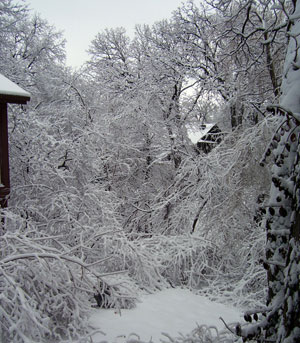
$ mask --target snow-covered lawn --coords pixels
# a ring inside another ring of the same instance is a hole
[[[223,329],[224,325],[219,318],[220,316],[228,323],[236,322],[241,320],[241,310],[228,306],[210,301],[205,297],[194,294],[188,290],[184,289],[167,289],[150,295],[144,295],[139,299],[141,300],[134,309],[126,310],[122,310],[121,314],[112,309],[97,309],[92,315],[90,321],[91,325],[102,330],[107,335],[97,334],[93,337],[94,341],[98,342],[102,340],[111,343],[116,342],[120,343],[125,341],[131,333],[137,334],[142,341],[148,342],[152,339],[153,342],[159,342],[163,338],[167,341],[166,337],[162,335],[162,331],[173,337],[177,337],[180,333],[187,334],[193,330],[197,325],[205,324],[211,326],[215,326],[219,329]]]

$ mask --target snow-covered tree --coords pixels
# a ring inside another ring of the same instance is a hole
[[[84,90],[85,85],[80,76],[72,73],[63,65],[64,51],[61,36],[45,21],[31,14],[11,1],[3,1],[0,22],[10,21],[5,28],[7,32],[1,43],[0,71],[32,93],[31,103],[25,108],[11,107],[9,113],[10,152],[12,184],[8,210],[1,212],[0,305],[0,340],[4,342],[34,342],[88,339],[90,329],[87,322],[88,314],[95,295],[99,306],[131,307],[135,297],[127,296],[135,286],[127,271],[134,262],[127,256],[126,272],[119,275],[121,255],[115,255],[117,242],[106,237],[122,229],[117,214],[119,203],[114,192],[109,191],[105,176],[105,149],[101,150],[104,128],[97,123],[91,125],[93,110]],[[126,240],[120,231],[114,238],[120,241]]]
[[[152,291],[168,285],[184,285],[216,298],[220,295],[237,303],[257,304],[263,300],[266,280],[260,258],[268,269],[269,288],[267,318],[253,328],[244,329],[238,334],[252,338],[264,329],[268,340],[278,335],[278,343],[292,336],[297,312],[299,253],[298,241],[299,231],[299,125],[297,83],[299,65],[298,56],[298,12],[288,15],[291,4],[247,1],[213,1],[198,7],[190,1],[180,7],[170,20],[164,20],[152,26],[138,26],[134,40],[130,41],[123,29],[108,29],[97,35],[91,44],[89,61],[80,72],[74,73],[64,66],[63,37],[45,21],[29,13],[26,8],[6,0],[0,3],[0,71],[32,93],[32,102],[25,108],[11,108],[10,126],[12,190],[8,209],[1,215],[6,218],[1,234],[1,249],[0,271],[4,277],[0,282],[1,338],[5,343],[15,336],[17,342],[74,339],[88,335],[86,317],[94,294],[99,305],[131,307],[134,299],[128,288],[138,287]],[[221,119],[222,125],[240,130],[228,130],[221,143],[207,155],[196,152],[187,136],[186,124],[209,116]],[[265,155],[270,155],[272,148],[275,160],[267,221],[267,257],[263,257],[265,236],[262,214],[267,191],[271,182],[268,168],[261,171],[259,161],[276,125],[278,128]],[[285,44],[283,37],[288,26],[290,45],[286,60],[280,104],[273,107],[275,114],[264,111],[269,103],[278,100],[281,78],[281,66]],[[208,339],[209,334],[195,332],[195,337]],[[276,306],[277,299],[284,305]]]
[[[278,71],[283,60],[284,42],[282,35],[284,30],[279,30],[284,23],[284,17],[278,9],[272,6],[272,2],[267,1],[263,4],[257,4],[252,1],[208,1],[198,7],[191,0],[177,10],[173,19],[180,25],[182,34],[181,38],[189,47],[188,53],[189,57],[190,77],[197,81],[195,88],[198,95],[197,101],[201,102],[203,96],[213,98],[222,105],[223,115],[227,112],[226,117],[232,129],[244,123],[246,126],[255,124],[262,118],[267,104],[278,96],[281,75]]]
[[[274,165],[272,169],[272,182],[267,210],[267,235],[266,258],[263,263],[268,272],[268,291],[267,306],[263,311],[267,314],[257,324],[242,330],[238,330],[240,335],[247,339],[255,338],[260,341],[270,341],[279,343],[298,342],[300,338],[299,303],[300,248],[299,243],[300,212],[299,195],[299,134],[300,123],[299,78],[299,33],[300,23],[299,19],[300,9],[300,3],[296,1],[293,9],[287,18],[288,47],[283,72],[280,102],[272,106],[280,121],[279,125],[265,154],[265,159],[273,153]],[[280,3],[281,10],[285,11],[285,3]]]

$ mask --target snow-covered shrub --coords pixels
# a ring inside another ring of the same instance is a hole
[[[39,230],[38,226],[30,225],[25,231],[23,226],[19,224],[25,220],[12,212],[6,211],[6,219],[5,232],[0,237],[1,249],[0,272],[1,276],[0,287],[0,326],[2,342],[36,342],[74,340],[88,336],[92,329],[88,327],[88,318],[92,304],[97,302],[93,299],[95,294],[103,294],[103,285],[110,290],[110,305],[118,307],[132,307],[135,297],[132,293],[134,286],[129,278],[118,276],[118,283],[110,284],[110,273],[103,272],[103,265],[110,256],[102,257],[97,247],[98,258],[87,258],[88,253],[97,237],[82,237],[78,245],[72,247],[65,242],[62,234],[51,235]]]
[[[172,337],[166,334],[165,335],[167,340],[161,341],[164,343],[231,343],[236,342],[236,335],[229,331],[230,330],[224,331],[218,331],[216,327],[211,327],[204,325],[198,325],[190,334],[186,335],[182,335],[178,337]]]
[[[186,335],[181,334],[181,335],[177,337],[173,337],[166,333],[161,334],[165,337],[161,339],[161,343],[235,343],[240,343],[243,341],[238,340],[237,336],[233,333],[234,331],[234,327],[228,327],[228,330],[224,330],[220,331],[215,327],[204,325],[198,325],[193,331]],[[147,343],[140,340],[138,335],[132,334],[126,341],[126,343]]]
[[[157,242],[152,239],[147,239],[143,238],[139,239],[131,239],[130,235],[126,235],[124,232],[120,232],[113,235],[109,235],[103,236],[103,241],[101,244],[104,248],[107,255],[115,257],[106,263],[106,268],[110,270],[117,270],[120,268],[126,270],[128,274],[136,283],[141,288],[149,291],[153,291],[168,286],[168,285],[162,273],[162,262],[159,254],[155,254],[153,247]]]
[[[210,299],[233,304],[239,307],[249,306],[254,307],[263,304],[266,294],[266,274],[264,268],[262,267],[261,260],[264,256],[265,238],[265,233],[261,228],[261,231],[250,234],[248,238],[243,241],[239,242],[239,246],[238,253],[233,251],[232,255],[222,256],[223,249],[219,249],[219,263],[215,265],[206,285],[199,290],[200,294],[208,296]]]
[[[270,181],[269,171],[261,168],[259,163],[276,123],[273,118],[267,118],[261,123],[242,132],[238,130],[227,136],[221,144],[213,149],[208,155],[186,156],[171,186],[160,191],[147,208],[148,227],[152,227],[151,234],[136,236],[134,244],[142,246],[150,256],[156,256],[161,275],[172,285],[184,285],[198,290],[215,298],[219,297],[240,305],[253,304],[264,299],[266,282],[265,272],[260,262],[264,257],[265,232],[261,224],[264,207],[263,200],[266,196]]]
[[[158,266],[161,274],[171,287],[179,286],[183,286],[195,289],[207,284],[206,279],[206,275],[209,277],[211,270],[216,263],[213,259],[217,256],[214,250],[216,248],[213,243],[202,238],[193,236],[189,234],[185,234],[181,235],[167,236],[160,235],[152,236],[151,238],[145,239],[140,243],[148,252],[150,256],[156,256]]]

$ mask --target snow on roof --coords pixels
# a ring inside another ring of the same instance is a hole
[[[194,145],[195,144],[201,141],[201,139],[217,124],[213,123],[209,123],[211,124],[196,125],[192,125],[187,128],[188,136]]]
[[[0,95],[6,95],[18,97],[25,97],[30,98],[30,93],[27,92],[20,87],[16,84],[1,74],[0,75]]]

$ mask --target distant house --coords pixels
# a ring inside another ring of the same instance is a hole
[[[216,123],[205,124],[193,125],[188,128],[188,135],[195,147],[197,152],[201,152],[202,151],[207,154],[218,144],[222,141],[223,135],[224,135]]]

